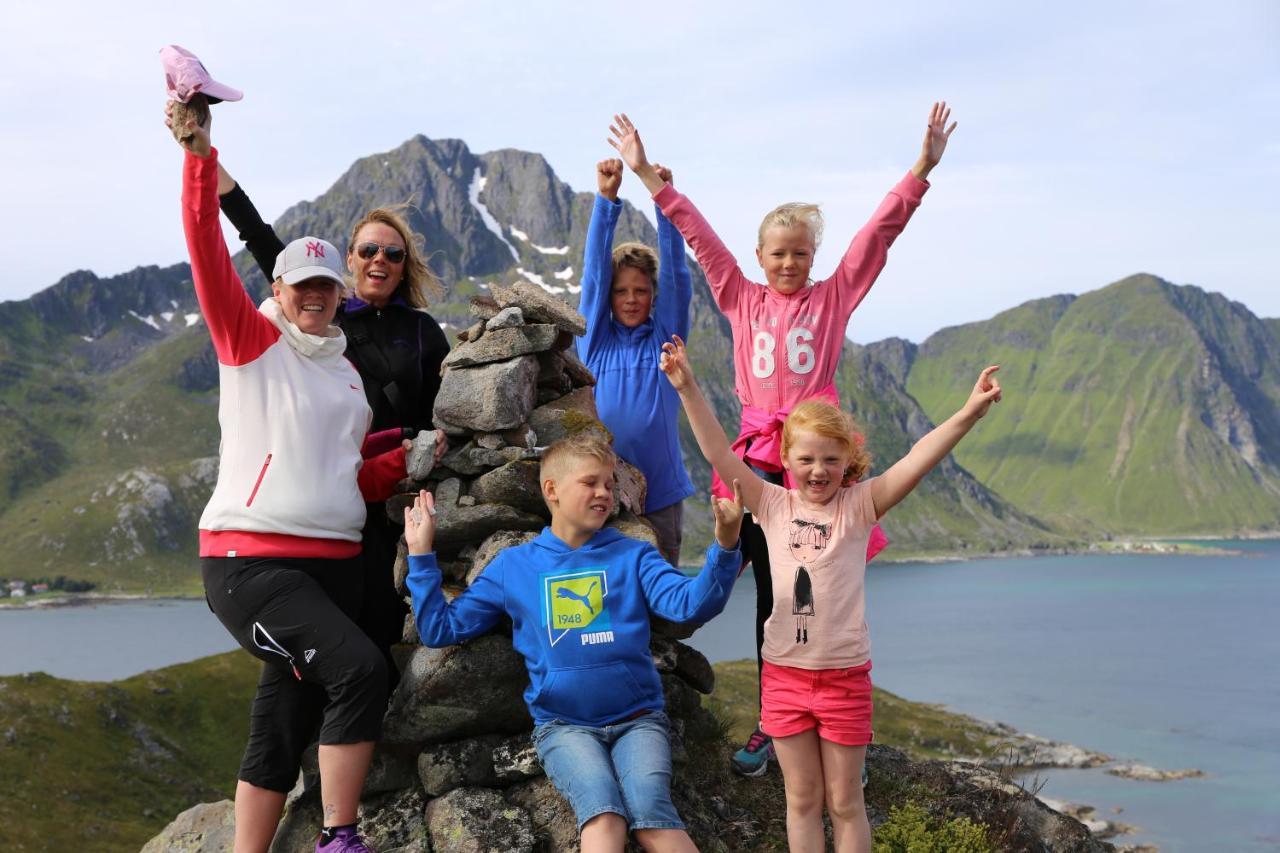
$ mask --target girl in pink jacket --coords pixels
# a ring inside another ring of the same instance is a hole
[[[887,261],[888,249],[905,227],[929,186],[927,177],[940,160],[955,126],[945,101],[933,104],[920,156],[910,171],[891,190],[867,224],[855,235],[833,275],[816,283],[810,276],[813,258],[822,236],[822,216],[816,204],[784,203],[766,216],[759,229],[756,256],[766,278],[763,286],[747,278],[731,253],[688,198],[663,181],[648,160],[637,129],[625,114],[615,116],[610,143],[652,194],[655,202],[693,249],[719,307],[731,324],[734,347],[735,387],[743,407],[741,430],[731,447],[736,455],[768,478],[792,488],[781,462],[781,427],[791,408],[805,399],[818,398],[839,405],[834,379],[850,316],[869,291]],[[764,622],[773,608],[767,548],[756,524],[743,524],[743,556],[752,562],[757,588],[757,656],[759,664]],[[757,729],[746,746],[734,756],[734,768],[752,777],[765,772],[771,752],[770,739]],[[868,560],[888,543],[877,524],[867,543]],[[716,474],[712,492],[725,498],[731,493]]]

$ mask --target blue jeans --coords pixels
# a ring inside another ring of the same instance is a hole
[[[574,810],[580,830],[587,821],[600,814],[610,812],[622,815],[630,829],[685,829],[669,795],[672,775],[668,719],[662,712],[650,712],[633,719],[601,727],[580,726],[556,720],[536,726],[532,737],[545,773]]]

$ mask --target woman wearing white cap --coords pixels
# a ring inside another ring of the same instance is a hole
[[[346,355],[360,373],[373,417],[370,429],[384,441],[426,430],[437,431],[436,460],[448,449],[445,434],[433,426],[434,401],[440,386],[442,364],[449,351],[448,339],[438,323],[425,309],[445,292],[442,283],[427,265],[422,236],[412,230],[400,206],[370,209],[352,228],[345,256],[353,292],[340,301],[336,321],[348,339]],[[401,532],[389,519],[381,504],[369,504],[362,538],[365,582],[362,609],[356,621],[385,655],[393,689],[399,677],[390,648],[402,640],[408,607],[395,587],[393,568]],[[270,224],[265,222],[241,186],[218,164],[218,192],[221,207],[268,280],[274,280],[274,266],[284,244]],[[241,99],[241,92],[212,79],[197,58],[175,45],[161,51],[171,101],[165,112],[171,116],[173,104],[199,93],[211,101]]]
[[[371,430],[381,435],[398,428],[408,435],[433,429],[433,406],[441,381],[441,366],[450,349],[446,335],[426,309],[430,300],[443,295],[443,286],[426,263],[422,236],[413,231],[400,209],[380,206],[367,212],[351,228],[346,255],[351,292],[340,301],[336,321],[349,340],[346,355],[360,373],[373,415]],[[389,519],[382,506],[370,504],[363,534],[365,570],[364,608],[357,622],[388,658],[393,689],[399,678],[389,648],[402,640],[408,607],[394,586],[392,569],[401,532]],[[264,221],[245,192],[219,164],[219,199],[222,211],[233,224],[266,277],[273,278],[273,265],[284,245],[270,224]],[[437,461],[448,447],[444,432],[437,430]]]
[[[200,555],[206,595],[213,612],[244,648],[264,662],[236,793],[236,851],[266,851],[274,834],[286,796],[296,780],[302,752],[320,726],[319,764],[325,825],[316,849],[331,853],[367,851],[355,827],[358,803],[385,707],[389,675],[384,656],[354,622],[362,597],[361,537],[366,501],[385,500],[404,473],[404,448],[365,460],[361,449],[372,418],[361,378],[345,355],[347,339],[333,323],[343,282],[341,254],[330,243],[310,236],[293,241],[278,255],[273,268],[273,296],[255,307],[239,281],[222,238],[217,191],[217,152],[211,147],[208,128],[191,123],[179,135],[186,152],[183,177],[183,217],[195,288],[219,362],[221,447],[218,482],[200,521]]]

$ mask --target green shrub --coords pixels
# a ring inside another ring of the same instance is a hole
[[[914,803],[890,808],[890,818],[874,832],[873,853],[992,853],[993,849],[988,840],[985,828],[965,817],[948,820],[933,820],[924,808]]]

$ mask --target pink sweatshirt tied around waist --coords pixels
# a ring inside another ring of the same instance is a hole
[[[788,489],[794,489],[794,482],[790,472],[781,465],[783,425],[791,410],[792,406],[770,413],[753,406],[744,405],[740,433],[731,446],[732,451],[748,464],[766,471],[783,472],[783,485]],[[866,561],[871,561],[889,542],[880,525],[876,524],[872,528],[867,542]],[[732,498],[732,489],[713,471],[712,493],[717,497]],[[820,390],[809,399],[821,399],[838,407],[839,401],[834,383]]]

